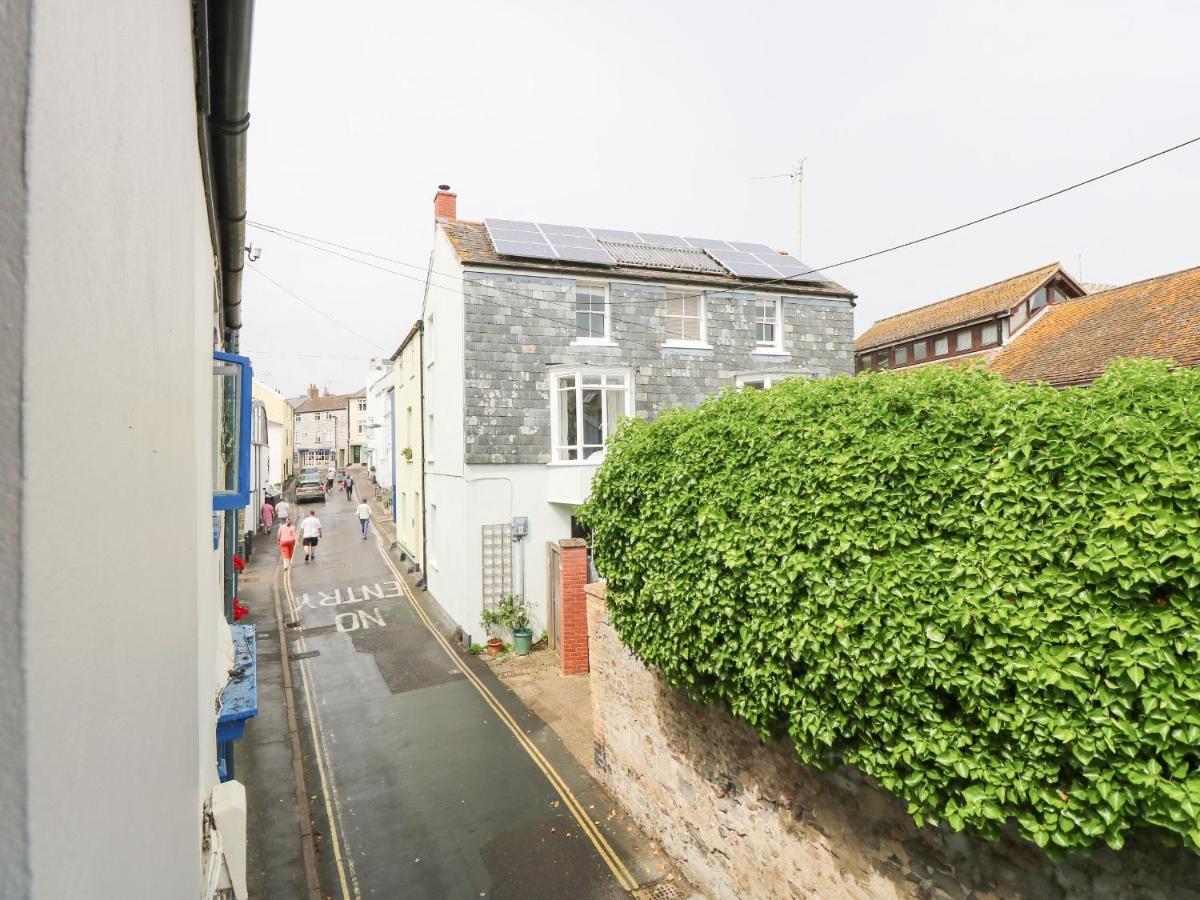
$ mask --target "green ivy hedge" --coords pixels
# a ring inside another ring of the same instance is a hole
[[[614,436],[581,515],[591,533],[617,633],[637,656],[699,702],[721,704],[769,738],[789,737],[808,765],[854,764],[904,800],[917,822],[941,822],[995,839],[1006,821],[1053,854],[1104,842],[1118,849],[1131,827],[1158,826],[1164,839],[1200,851],[1200,372],[1141,361],[1117,363],[1089,389],[1012,385],[981,371],[938,367],[810,382],[788,381],[766,392],[729,392],[692,411],[670,411],[652,423],[632,419]]]

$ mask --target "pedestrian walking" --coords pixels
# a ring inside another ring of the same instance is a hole
[[[371,508],[364,498],[359,504],[356,510],[356,514],[360,522],[363,540],[367,540],[371,514]]]
[[[285,570],[290,569],[292,557],[295,548],[297,536],[295,527],[291,523],[286,520],[281,520],[277,540],[279,544],[283,561],[283,566]]]
[[[351,500],[352,496],[354,481],[352,477],[347,473],[344,480],[344,484],[347,500]]]
[[[279,499],[275,505],[274,510],[275,517],[280,525],[290,522],[290,515],[291,511],[290,506],[284,499]]]
[[[305,551],[305,561],[307,562],[311,559],[315,560],[317,547],[319,539],[322,535],[322,527],[314,511],[310,510],[300,525],[300,532]]]
[[[328,469],[326,475],[326,487],[327,493],[332,492],[334,480],[336,475],[336,469],[331,465]]]
[[[275,508],[268,502],[264,501],[261,511],[261,519],[263,527],[266,533],[270,534],[273,528],[275,512]]]

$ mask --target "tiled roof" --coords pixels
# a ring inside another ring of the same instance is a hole
[[[860,351],[935,332],[986,316],[1002,312],[1012,307],[1051,278],[1062,271],[1059,263],[1052,263],[1039,268],[978,289],[876,321],[870,328],[855,340],[855,349]]]
[[[1012,381],[1043,381],[1053,385],[1084,384],[1095,380],[1113,358],[1132,356],[1172,359],[1181,366],[1200,366],[1200,266],[1055,304],[993,360],[990,367]]]
[[[304,402],[295,409],[297,413],[332,411],[342,409],[347,409],[350,397],[358,395],[335,395],[331,396],[319,396],[315,398],[306,398]]]
[[[853,299],[855,294],[835,282],[807,283],[796,282],[763,284],[750,279],[742,279],[727,275],[712,275],[691,271],[685,272],[627,265],[602,266],[573,262],[514,259],[497,255],[482,223],[459,220],[438,220],[463,264],[483,264],[515,269],[543,271],[548,274],[589,275],[607,274],[614,277],[665,282],[684,282],[690,284],[707,284],[717,288],[758,290],[831,296]]]

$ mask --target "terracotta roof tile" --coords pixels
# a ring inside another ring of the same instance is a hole
[[[1062,270],[1059,263],[1052,263],[1036,269],[978,289],[876,321],[870,328],[855,340],[855,350],[864,350],[949,328],[982,317],[1002,312],[1012,307]]]
[[[1200,366],[1200,266],[1056,304],[996,356],[990,367],[1012,381],[1030,381],[1061,385],[1089,383],[1102,374],[1108,362],[1119,357],[1148,357],[1174,360],[1179,366]]]
[[[856,295],[836,282],[772,284],[764,286],[759,282],[722,275],[714,275],[630,266],[591,266],[586,264],[557,261],[522,260],[499,256],[495,251],[483,224],[461,220],[440,220],[439,224],[447,236],[463,264],[483,264],[569,275],[595,275],[605,273],[618,277],[665,282],[685,282],[689,284],[710,284],[717,288],[734,289],[759,289],[768,291],[823,295],[853,299]]]

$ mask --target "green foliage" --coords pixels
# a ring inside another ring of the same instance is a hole
[[[854,764],[904,800],[917,822],[941,822],[995,839],[1006,820],[1054,855],[1103,841],[1120,848],[1130,828],[1156,825],[1162,838],[1200,851],[1200,372],[1143,361],[1117,363],[1089,389],[1007,384],[991,374],[942,367],[811,382],[787,381],[766,392],[731,391],[693,411],[669,411],[652,424],[632,419],[613,438],[584,509],[616,630],[635,654],[701,703],[720,703],[769,738],[789,737],[808,765]]]
[[[478,655],[482,653],[485,647],[477,643],[472,643],[469,648],[469,653],[473,655]]]

